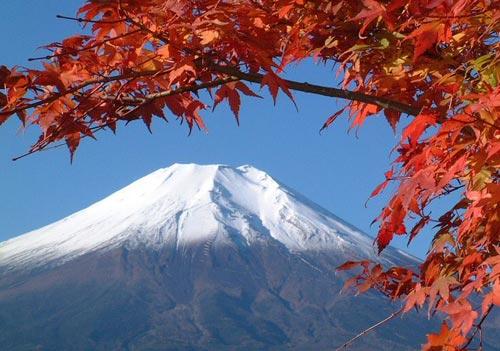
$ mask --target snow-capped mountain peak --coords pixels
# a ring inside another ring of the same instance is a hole
[[[241,246],[270,242],[282,244],[290,251],[307,251],[324,250],[347,254],[351,251],[374,259],[373,239],[276,181],[264,172],[247,165],[236,168],[222,165],[175,164],[167,168],[157,170],[85,209],[50,225],[4,242],[0,244],[0,266],[9,270],[49,263],[64,262],[93,251],[111,249],[121,245],[143,245],[153,248],[167,246],[182,250],[191,245],[207,242],[215,242],[219,245],[237,240]]]

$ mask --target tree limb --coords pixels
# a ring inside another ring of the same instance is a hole
[[[415,116],[419,114],[420,109],[385,98],[336,88],[323,86],[290,80],[284,80],[290,89],[303,92],[319,95],[339,98],[377,105],[383,108],[387,108],[411,115]],[[139,78],[160,74],[160,71],[146,71],[142,72],[135,72],[89,80],[60,93],[56,93],[47,98],[10,110],[2,111],[0,109],[0,114],[12,114],[48,103],[52,102],[61,97],[73,93],[90,85],[100,83],[105,83],[134,77]],[[212,70],[232,76],[230,78],[215,80],[211,82],[203,83],[197,86],[191,86],[183,87],[176,90],[177,94],[181,88],[183,92],[194,91],[223,84],[231,81],[242,80],[254,83],[261,83],[265,75],[258,73],[251,73],[243,72],[231,67],[221,66],[211,66]],[[160,95],[156,97],[162,97],[162,94],[171,95],[173,91],[168,89],[168,91],[152,94],[150,95]]]
[[[305,82],[300,82],[284,79],[284,81],[290,89],[303,92],[319,95],[338,98],[372,104],[385,108],[395,110],[410,115],[415,116],[420,113],[420,109],[412,106],[389,99],[372,95],[330,87],[328,87],[312,84]],[[239,78],[246,81],[257,83],[261,83],[265,75],[258,73],[251,73],[243,72],[235,68],[226,66],[209,66],[217,72],[225,73]]]

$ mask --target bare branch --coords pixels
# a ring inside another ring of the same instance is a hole
[[[402,308],[395,312],[390,315],[384,319],[380,321],[368,328],[364,330],[349,340],[339,347],[336,348],[335,351],[339,351],[346,348],[355,341],[360,338],[367,334],[378,327],[386,323],[402,313],[404,309],[404,305]]]
[[[60,15],[56,15],[56,18],[70,20],[76,21],[82,23],[90,23],[107,24],[111,24],[123,22],[125,21],[125,19],[111,20],[90,20],[79,17],[75,17]]]

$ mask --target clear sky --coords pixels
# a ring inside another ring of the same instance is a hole
[[[17,120],[12,120],[0,127],[0,242],[60,219],[97,201],[148,173],[176,162],[209,164],[218,163],[236,166],[250,164],[267,172],[275,178],[295,189],[340,217],[374,236],[377,227],[370,227],[371,221],[377,216],[385,197],[370,201],[365,209],[365,202],[376,185],[381,182],[391,160],[390,152],[398,140],[383,117],[371,118],[358,133],[348,131],[348,122],[343,117],[328,130],[320,135],[319,130],[325,119],[343,105],[342,101],[310,95],[295,93],[299,112],[284,95],[280,95],[276,107],[266,93],[264,100],[244,99],[240,116],[241,126],[237,126],[230,112],[225,107],[203,113],[210,132],[195,132],[189,137],[186,128],[171,117],[169,125],[156,119],[152,136],[141,122],[119,129],[117,136],[107,133],[98,135],[99,141],[85,141],[77,151],[74,162],[70,164],[68,151],[63,148],[36,154],[15,162],[10,159],[27,151],[38,135],[35,126],[23,132]],[[38,47],[79,32],[79,26],[75,23],[54,18],[56,14],[74,15],[82,0],[25,0],[0,2],[2,17],[0,24],[0,64],[13,65],[30,65],[25,59],[44,53]],[[328,67],[306,63],[289,70],[288,76],[299,80],[326,85],[335,85],[335,71]],[[425,233],[406,250],[420,257],[427,251],[430,233]],[[406,241],[397,241],[394,245],[406,249]]]

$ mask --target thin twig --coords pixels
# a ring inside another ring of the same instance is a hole
[[[346,348],[355,341],[360,338],[367,334],[378,327],[391,320],[395,317],[402,313],[404,309],[404,305],[402,308],[395,312],[394,312],[390,315],[384,319],[380,321],[366,329],[361,332],[354,337],[349,340],[339,347],[336,348],[335,351],[339,351]]]
[[[195,85],[186,86],[175,89],[168,90],[155,93],[148,94],[143,97],[139,97],[127,96],[118,97],[115,95],[106,95],[99,97],[105,100],[111,100],[115,101],[117,100],[121,102],[129,103],[133,105],[147,103],[160,98],[181,94],[187,92],[196,92],[200,90],[219,86],[221,85],[240,80],[236,77],[227,77],[229,78],[220,79]]]
[[[49,146],[39,150],[31,150],[28,152],[19,156],[12,158],[12,161],[16,161],[23,158],[31,155],[37,152],[43,151],[47,151],[51,149],[54,149],[59,148],[66,145],[66,143],[61,143],[55,145]]]
[[[132,31],[113,37],[105,39],[99,42],[97,42],[87,47],[83,47],[79,49],[73,49],[72,51],[60,53],[53,54],[39,57],[28,58],[28,62],[29,61],[48,60],[53,58],[66,56],[71,55],[75,55],[78,53],[96,48],[102,45],[112,41],[120,39],[127,36],[141,32],[138,28],[137,30]]]
[[[79,17],[75,17],[60,15],[56,15],[56,18],[70,20],[76,21],[82,23],[88,23],[107,24],[113,24],[123,22],[125,21],[125,19],[111,20],[90,20]]]
[[[477,334],[477,333],[481,331],[481,328],[483,323],[489,314],[492,310],[494,306],[492,303],[488,309],[479,322],[475,327],[475,329],[471,336],[469,337],[467,342],[460,350],[460,351],[464,351],[470,344],[474,338]]]

